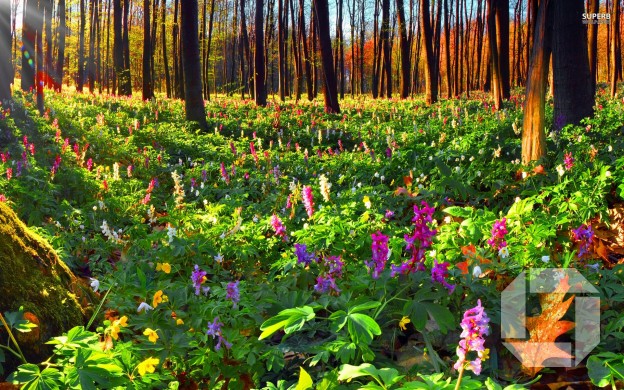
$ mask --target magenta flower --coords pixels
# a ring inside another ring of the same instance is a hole
[[[317,283],[314,288],[317,292],[322,293],[326,293],[332,291],[332,290],[337,293],[341,291],[337,286],[336,282],[336,278],[342,277],[342,269],[344,264],[339,256],[326,256],[323,260],[323,266],[327,269],[316,278]]]
[[[271,224],[274,230],[276,235],[283,238],[285,241],[286,239],[286,230],[279,217],[275,214],[271,217]]]
[[[221,162],[220,165],[221,171],[221,175],[224,181],[228,184],[230,183],[230,178],[223,162]]]
[[[305,186],[303,187],[302,196],[303,201],[308,217],[312,218],[314,211],[314,206],[312,190],[310,186]]]
[[[574,164],[575,159],[572,157],[572,153],[571,152],[567,152],[564,156],[564,163],[566,170],[571,170]]]
[[[478,305],[466,311],[460,324],[463,331],[459,337],[462,337],[456,350],[458,359],[453,368],[461,372],[465,369],[471,370],[478,376],[482,371],[481,363],[488,358],[489,349],[484,348],[485,336],[489,335],[489,319],[482,306],[480,300],[478,300]],[[467,354],[472,351],[477,352],[477,358],[471,361],[467,361]]]
[[[90,172],[92,170],[93,166],[93,162],[92,158],[89,158],[87,161],[86,166],[87,164],[87,168]]]
[[[433,214],[435,210],[433,207],[429,206],[427,202],[421,201],[421,208],[414,204],[414,210],[415,216],[411,219],[414,224],[414,229],[411,235],[405,235],[404,238],[406,242],[406,250],[411,251],[411,256],[409,260],[399,266],[392,265],[391,277],[400,274],[406,274],[412,272],[425,270],[424,261],[426,249],[430,247],[437,232],[435,229],[431,229],[429,225],[433,220]]]
[[[448,283],[446,279],[448,276],[448,269],[450,265],[448,262],[438,263],[436,259],[434,259],[434,266],[431,271],[431,279],[433,283],[439,283],[443,285],[448,291],[450,296],[452,294],[456,286]]]
[[[504,236],[508,233],[506,226],[506,217],[500,220],[496,220],[493,225],[491,233],[492,235],[490,239],[486,242],[492,247],[495,252],[502,248],[508,246]]]
[[[582,257],[589,252],[589,249],[593,240],[594,232],[591,226],[583,224],[576,229],[572,230],[573,235],[573,239],[577,242],[579,242],[579,249],[578,258]]]
[[[388,238],[389,237],[378,231],[377,233],[370,234],[373,241],[371,246],[372,254],[372,258],[370,262],[366,262],[366,266],[372,270],[372,277],[375,279],[380,278],[379,277],[384,270],[388,259],[390,254],[388,246]]]
[[[204,279],[207,274],[206,271],[201,270],[197,264],[196,264],[192,273],[191,280],[192,278],[193,285],[195,289],[195,294],[199,296],[200,294],[201,284],[203,283]]]

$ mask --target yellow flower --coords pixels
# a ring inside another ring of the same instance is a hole
[[[153,300],[153,307],[156,308],[160,303],[169,301],[168,300],[168,298],[166,294],[165,296],[162,290],[158,290],[154,295]]]
[[[487,348],[486,348],[478,354],[482,361],[484,361],[488,359],[489,357],[489,351],[491,351]]]
[[[371,205],[371,204],[370,200],[368,196],[364,196],[363,201],[364,204],[367,209],[370,209]]]
[[[155,343],[158,339],[159,337],[156,331],[151,329],[152,328],[148,328],[144,331],[143,335],[148,336],[149,341],[153,343]]]
[[[176,325],[180,325],[184,324],[184,321],[182,319],[178,318],[177,320],[176,318]]]
[[[161,271],[167,274],[169,274],[171,271],[171,265],[168,263],[157,263],[156,267],[156,271]]]
[[[142,362],[137,366],[139,374],[139,375],[143,376],[147,373],[153,373],[155,370],[155,365],[159,364],[159,359],[150,357],[151,358],[148,358]]]
[[[128,325],[127,322],[128,319],[127,316],[124,316],[119,319],[114,321],[113,322],[110,327],[110,333],[111,337],[115,340],[119,340],[119,335],[118,335],[121,329],[121,327],[125,327]]]
[[[402,331],[406,331],[407,330],[406,325],[407,324],[411,322],[411,321],[407,316],[403,316],[399,323],[399,326]]]

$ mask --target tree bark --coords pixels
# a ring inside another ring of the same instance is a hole
[[[597,76],[597,69],[598,59],[597,55],[598,41],[598,24],[591,24],[588,26],[589,42],[589,64],[591,81],[592,91],[592,95],[595,95]],[[588,13],[598,13],[599,9],[599,0],[590,0]]]
[[[438,78],[437,67],[435,63],[436,59],[434,55],[433,44],[433,33],[431,25],[429,0],[420,0],[420,24],[425,45],[425,76],[426,102],[429,106],[437,101],[438,83]]]
[[[617,96],[617,84],[620,75],[619,72],[621,60],[619,44],[620,38],[620,0],[614,0],[612,9],[611,22],[611,39],[610,43],[611,63],[610,69],[611,83],[611,97],[613,98]]]
[[[385,96],[390,100],[392,96],[392,74],[391,61],[390,38],[390,25],[389,21],[390,17],[390,0],[382,0],[382,22],[380,36],[383,53],[383,62],[382,77],[385,77],[385,88],[386,86]]]
[[[199,52],[198,29],[198,0],[183,0],[181,3],[181,35],[184,79],[185,83],[185,108],[187,120],[197,122],[202,130],[207,130],[207,124],[202,91],[201,74],[201,64]]]
[[[165,76],[166,92],[168,98],[172,97],[171,81],[167,50],[167,42],[166,38],[167,34],[166,25],[166,0],[163,0],[162,7],[161,21],[162,41],[162,46],[163,64]]]
[[[80,0],[79,6],[80,18],[79,36],[78,51],[78,71],[76,83],[76,88],[78,92],[83,92],[84,80],[84,48],[86,16],[85,4],[85,0]]]
[[[64,74],[65,41],[66,39],[66,4],[65,0],[59,0],[58,9],[58,18],[59,22],[58,33],[58,51],[55,76],[56,74],[56,87],[57,93],[61,91],[63,82]]]
[[[122,17],[123,19],[122,11],[121,0],[113,0],[113,40],[113,59],[114,67],[113,90],[115,94],[122,95],[122,77],[124,65],[123,58]]]
[[[316,26],[319,37],[321,51],[322,63],[324,74],[324,91],[325,107],[326,111],[333,113],[340,113],[340,109],[338,99],[336,77],[334,72],[331,40],[329,32],[329,17],[328,0],[313,0],[316,17]]]
[[[401,78],[400,83],[401,91],[400,95],[402,99],[406,99],[409,95],[411,82],[410,49],[411,42],[408,39],[406,27],[406,23],[404,7],[404,0],[396,0],[397,15],[399,27],[401,62]]]
[[[21,79],[21,87],[24,92],[29,92],[35,87],[35,48],[36,32],[34,26],[37,9],[37,0],[24,0],[23,13],[23,29],[22,33],[23,37]]]
[[[11,48],[11,6],[9,1],[0,1],[0,103],[5,102],[11,98],[11,89],[10,85],[13,83],[14,77],[11,57],[12,53]]]
[[[554,104],[554,114],[555,122],[563,126],[569,124],[579,124],[581,119],[592,115],[594,100],[592,92],[591,77],[588,58],[587,39],[585,32],[585,27],[579,20],[584,11],[583,0],[554,0],[553,54]]]
[[[302,44],[303,52],[304,66],[306,77],[306,87],[307,97],[310,102],[314,99],[313,86],[313,78],[310,55],[309,53],[308,46],[306,30],[305,17],[304,2],[303,0],[299,0],[299,23],[300,39]]]
[[[143,6],[144,18],[143,52],[143,66],[142,71],[143,75],[142,86],[142,98],[144,101],[149,100],[153,97],[153,93],[152,76],[151,72],[152,68],[151,63],[153,55],[152,54],[152,49],[151,30],[150,32],[151,25],[150,8],[151,10],[150,0],[144,0]]]
[[[264,0],[256,0],[255,21],[255,58],[254,56],[255,64],[254,68],[255,74],[254,80],[255,96],[255,103],[259,106],[265,106],[266,104],[265,66],[264,51],[265,53],[264,42],[263,15]]]
[[[535,28],[533,36],[533,43],[527,81],[522,138],[522,161],[525,165],[542,158],[546,152],[546,142],[544,129],[545,121],[545,101],[548,67],[551,50],[551,26],[552,16],[550,0],[541,0],[535,21]]]
[[[502,107],[503,94],[502,93],[502,74],[500,64],[500,58],[498,50],[496,26],[496,0],[488,0],[488,10],[487,14],[488,26],[488,33],[491,73],[491,87],[494,101],[494,105],[497,110]]]
[[[510,98],[510,71],[509,32],[509,0],[494,0],[497,2],[496,7],[496,40],[498,48],[498,64],[500,71],[500,93],[502,99],[507,100]]]

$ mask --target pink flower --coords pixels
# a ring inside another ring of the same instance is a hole
[[[506,218],[503,219],[495,221],[491,232],[492,234],[491,238],[487,242],[493,249],[493,250],[497,251],[502,248],[508,246],[505,240],[505,236],[508,232],[506,226]]]
[[[572,157],[572,153],[571,152],[567,152],[564,156],[564,164],[566,168],[566,170],[571,170],[574,164],[575,159]]]
[[[302,195],[303,201],[307,214],[309,218],[312,218],[314,211],[314,206],[312,190],[310,186],[304,186],[303,189]]]

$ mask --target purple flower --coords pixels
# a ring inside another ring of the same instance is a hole
[[[445,280],[448,276],[448,269],[450,265],[448,262],[438,263],[436,259],[434,259],[434,266],[431,271],[431,279],[433,283],[439,283],[443,285],[449,292],[451,295],[456,286],[450,284]]]
[[[458,359],[454,366],[455,370],[461,370],[466,369],[471,370],[478,376],[481,372],[481,363],[488,358],[489,349],[484,348],[485,341],[483,337],[489,335],[489,319],[482,306],[480,300],[478,300],[478,305],[466,311],[460,324],[462,329],[461,337],[462,337],[456,350]],[[469,351],[477,352],[477,358],[471,361],[467,361],[466,357]]]
[[[318,276],[316,280],[317,282],[314,288],[317,292],[322,293],[326,293],[332,290],[338,293],[341,291],[337,286],[335,278],[338,277],[342,277],[342,269],[344,264],[341,260],[340,256],[326,256],[323,260],[323,265],[327,270]]]
[[[217,338],[218,340],[214,350],[219,351],[223,345],[228,349],[232,348],[232,344],[225,339],[222,334],[222,329],[223,323],[219,322],[219,318],[217,316],[213,321],[213,322],[208,324],[208,329],[206,333],[208,336],[212,336],[213,339]]]
[[[380,278],[379,277],[384,270],[388,259],[390,254],[388,246],[388,238],[389,237],[378,231],[377,233],[370,234],[373,241],[371,246],[372,254],[372,258],[370,262],[366,262],[367,267],[372,268],[372,277],[375,279]]]
[[[195,294],[199,296],[200,294],[201,284],[203,283],[204,279],[207,274],[206,271],[201,270],[197,264],[196,264],[192,273],[192,277],[191,277],[195,290]]]
[[[494,251],[497,251],[502,248],[508,246],[505,240],[505,236],[508,232],[506,226],[506,217],[500,220],[496,220],[493,225],[491,233],[492,235],[490,239],[486,242],[491,246]]]
[[[303,189],[302,196],[303,202],[308,216],[310,219],[313,215],[314,211],[314,204],[313,199],[312,190],[310,186],[304,186]]]
[[[564,163],[566,170],[571,170],[574,164],[575,159],[572,157],[572,153],[571,152],[567,152],[564,156]]]
[[[314,288],[317,292],[322,293],[326,293],[332,290],[336,292],[340,292],[337,286],[334,278],[330,275],[319,275],[316,280],[317,282]]]
[[[221,171],[221,175],[224,181],[228,184],[230,183],[230,178],[223,162],[222,161],[220,165]]]
[[[580,258],[589,252],[589,249],[594,237],[594,232],[591,226],[583,224],[576,229],[572,230],[573,235],[573,239],[577,242],[579,242],[579,250],[578,257]]]
[[[411,235],[405,235],[404,237],[406,244],[406,250],[411,251],[411,257],[406,263],[399,266],[392,266],[391,276],[399,274],[406,274],[410,272],[421,271],[425,270],[424,262],[425,254],[425,250],[430,247],[437,232],[435,229],[431,229],[429,225],[433,220],[433,214],[435,210],[433,207],[429,206],[427,202],[421,201],[421,208],[414,204],[414,212],[415,216],[411,219],[414,224],[414,229]]]
[[[236,155],[237,157],[237,151],[235,146],[233,142],[230,142],[230,145],[231,151],[235,157]]]
[[[393,219],[395,215],[395,213],[394,212],[390,210],[386,210],[385,215],[385,219],[388,220]]]
[[[239,282],[238,280],[235,282],[231,282],[227,284],[226,293],[226,299],[231,299],[235,306],[240,300]]]
[[[288,209],[292,208],[292,204],[291,200],[292,194],[289,194],[287,198],[286,204],[285,208]]]
[[[295,254],[297,257],[297,262],[305,265],[306,266],[310,264],[313,260],[316,260],[316,256],[312,253],[307,252],[307,246],[304,244],[298,244],[298,243],[294,245],[295,247]]]
[[[283,238],[285,241],[286,239],[286,230],[279,217],[275,214],[271,217],[271,224],[274,230],[276,235]]]

